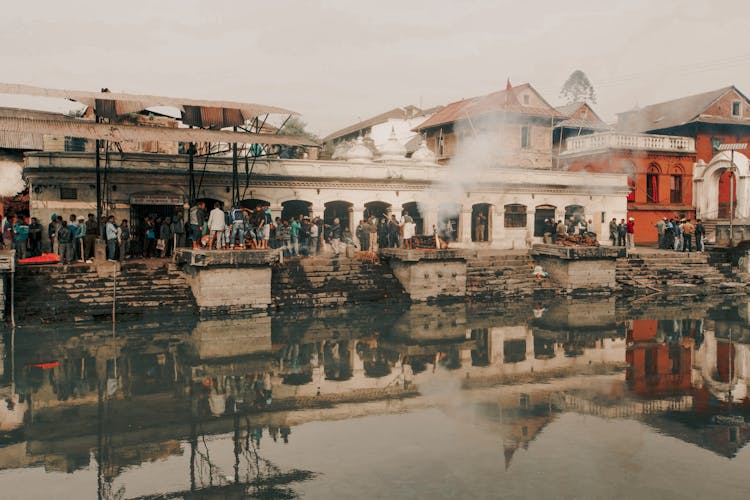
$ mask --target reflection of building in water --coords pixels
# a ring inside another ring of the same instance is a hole
[[[507,461],[529,445],[562,410],[606,417],[639,419],[685,441],[731,456],[746,442],[744,425],[720,426],[712,422],[713,415],[726,412],[730,386],[736,408],[744,397],[746,344],[736,341],[744,339],[746,321],[738,316],[730,321],[689,319],[617,322],[613,302],[606,301],[545,304],[545,313],[533,318],[533,303],[520,314],[474,310],[462,304],[446,306],[419,305],[408,310],[379,311],[366,309],[319,311],[296,320],[290,316],[207,321],[175,332],[158,325],[122,328],[115,339],[108,328],[74,328],[43,337],[28,331],[15,350],[15,370],[5,366],[5,386],[13,372],[17,402],[29,404],[19,433],[0,448],[0,468],[42,465],[51,470],[71,471],[90,466],[94,456],[106,489],[125,468],[174,455],[190,455],[192,464],[208,464],[201,449],[201,435],[231,435],[239,458],[266,439],[289,440],[294,426],[313,420],[328,420],[431,407],[484,427],[504,450]],[[196,491],[208,484],[227,489],[232,480],[213,481],[195,472],[193,486]],[[728,326],[732,325],[732,348],[728,342]],[[626,358],[630,366],[623,375]]]
[[[750,329],[747,321],[729,311],[721,311],[721,319],[708,320],[689,318],[654,320],[632,320],[627,322],[628,362],[627,380],[630,388],[639,396],[650,399],[667,397],[675,401],[685,397],[691,397],[690,414],[673,411],[647,417],[644,421],[665,433],[728,457],[733,457],[750,439],[750,426],[744,422],[750,410],[748,395],[750,359]]]

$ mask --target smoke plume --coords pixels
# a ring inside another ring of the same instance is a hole
[[[13,196],[24,190],[26,186],[22,176],[22,168],[17,164],[10,161],[0,160],[0,196]]]

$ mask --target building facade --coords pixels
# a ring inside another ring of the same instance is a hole
[[[450,179],[451,171],[436,164],[424,144],[410,159],[358,158],[353,153],[348,160],[291,160],[269,159],[257,161],[249,180],[243,179],[242,204],[251,208],[262,201],[270,203],[273,215],[285,218],[302,214],[323,216],[329,223],[336,216],[354,232],[355,225],[366,216],[408,213],[415,219],[418,234],[433,234],[433,228],[450,222],[455,230],[455,246],[467,248],[524,248],[541,239],[544,218],[561,219],[572,211],[584,212],[595,221],[596,231],[604,242],[608,237],[606,220],[626,215],[627,178],[620,174],[592,174],[583,180],[578,173],[502,167],[490,171],[479,181],[457,185]],[[105,213],[132,220],[135,228],[146,215],[170,216],[188,206],[187,156],[137,153],[110,153],[106,168]],[[30,184],[30,213],[44,221],[52,215],[83,214],[96,211],[94,155],[88,153],[40,152],[26,155],[24,173]],[[196,158],[197,197],[211,203],[217,201],[227,208],[231,202],[232,170],[231,159],[219,157]],[[485,235],[478,235],[475,227],[479,210],[487,217]]]

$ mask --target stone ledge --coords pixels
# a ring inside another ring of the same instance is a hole
[[[465,260],[466,257],[463,251],[459,249],[436,250],[425,250],[393,248],[380,249],[380,255],[385,258],[394,259],[404,262],[413,262],[433,260]]]
[[[597,247],[569,246],[545,244],[536,244],[532,246],[531,254],[537,256],[544,256],[555,257],[567,260],[602,259],[615,259],[619,257],[625,257],[625,251],[624,247]]]
[[[176,253],[177,264],[184,265],[184,264],[196,267],[241,267],[266,266],[279,260],[280,250],[215,250],[179,249]]]

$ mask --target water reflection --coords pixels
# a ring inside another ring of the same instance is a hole
[[[747,304],[691,304],[686,307],[652,304],[624,304],[606,300],[504,304],[492,307],[461,304],[423,305],[388,310],[367,308],[300,312],[294,315],[210,321],[119,325],[114,335],[109,325],[56,326],[41,332],[26,328],[4,333],[0,413],[0,488],[11,479],[2,471],[41,468],[48,473],[63,472],[72,478],[94,476],[75,485],[80,497],[191,497],[211,494],[230,498],[263,497],[293,498],[329,472],[295,466],[290,455],[279,454],[278,447],[295,445],[296,428],[316,422],[437,409],[455,421],[469,422],[497,441],[507,471],[519,450],[525,450],[565,413],[635,420],[661,433],[725,457],[734,457],[747,441],[750,326]],[[166,470],[160,481],[142,479],[151,470]]]

